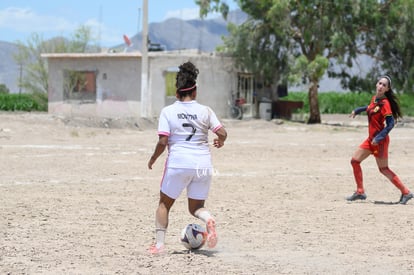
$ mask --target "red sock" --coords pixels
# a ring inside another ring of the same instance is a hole
[[[363,182],[363,177],[362,170],[360,164],[361,163],[353,158],[351,159],[351,163],[353,170],[354,176],[357,187],[357,193],[361,194],[364,193]]]
[[[405,195],[409,193],[410,192],[408,188],[403,184],[399,178],[393,171],[388,168],[390,167],[384,167],[379,169],[381,173],[387,177],[401,192],[401,193]]]

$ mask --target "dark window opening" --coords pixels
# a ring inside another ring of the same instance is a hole
[[[96,75],[97,75],[96,71],[78,71],[66,70],[64,73],[64,99],[67,100],[93,101],[94,103],[96,100]]]

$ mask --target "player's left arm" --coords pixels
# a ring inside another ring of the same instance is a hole
[[[385,117],[385,124],[386,124],[384,129],[376,135],[372,142],[373,145],[375,145],[382,141],[389,133],[392,129],[394,127],[395,123],[394,117],[390,114]]]
[[[227,138],[227,132],[223,126],[222,127],[218,129],[218,130],[214,132],[217,136],[217,138],[214,138],[214,140],[213,144],[216,148],[220,148],[224,146],[224,143]]]
[[[207,107],[209,115],[210,123],[211,126],[210,129],[216,136],[213,141],[213,146],[217,148],[220,148],[224,146],[224,142],[226,141],[227,137],[227,132],[223,125],[221,124],[213,110],[211,108]]]

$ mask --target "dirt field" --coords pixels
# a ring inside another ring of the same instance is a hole
[[[350,163],[351,154],[367,135],[366,116],[353,120],[344,115],[324,116],[321,125],[307,125],[295,122],[254,120],[246,121],[223,120],[229,134],[228,143],[221,149],[212,148],[215,171],[212,188],[207,206],[216,217],[218,225],[219,243],[213,251],[206,248],[189,254],[179,242],[180,231],[188,223],[199,222],[188,214],[184,195],[178,200],[172,211],[167,239],[168,252],[161,256],[151,256],[146,251],[153,240],[154,216],[165,155],[157,162],[153,170],[148,170],[146,165],[157,140],[155,125],[147,121],[142,121],[125,128],[115,128],[108,122],[101,124],[108,127],[94,127],[92,123],[70,121],[44,114],[12,113],[0,113],[0,274],[414,274],[414,200],[405,205],[394,204],[400,197],[399,191],[379,173],[372,157],[363,162],[364,177],[368,197],[367,201],[350,203],[345,200],[355,189]],[[414,150],[414,120],[406,120],[391,131],[390,166],[414,192],[413,160]]]

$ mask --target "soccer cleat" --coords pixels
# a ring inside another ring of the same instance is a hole
[[[217,233],[215,227],[215,222],[213,219],[209,219],[207,223],[207,233],[208,231],[207,238],[207,244],[209,248],[214,248],[216,245],[218,240],[217,235]]]
[[[405,205],[408,201],[414,197],[413,193],[409,192],[411,193],[409,193],[405,195],[402,194],[400,198],[400,199],[399,203],[402,204],[404,204]]]
[[[165,251],[165,247],[166,246],[162,245],[158,248],[157,248],[156,244],[152,244],[154,245],[151,245],[148,251],[150,251],[148,252],[154,255],[159,255],[164,253]]]
[[[350,201],[361,200],[365,200],[367,197],[365,193],[358,193],[356,192],[351,195],[352,196],[347,197],[347,200]]]

